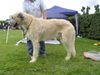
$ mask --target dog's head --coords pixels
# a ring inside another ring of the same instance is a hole
[[[8,21],[10,25],[14,27],[15,24],[16,26],[16,23],[20,26],[22,27],[22,25],[27,28],[32,21],[33,16],[26,13],[18,12],[20,13],[16,13],[12,15],[9,17],[9,21]]]
[[[9,18],[8,23],[12,26],[14,27],[16,24],[16,23],[19,24],[23,24],[24,20],[24,14],[22,13],[18,13],[11,15]]]
[[[26,33],[26,32],[28,28],[30,26],[28,25],[32,22],[32,18],[33,16],[26,13],[18,12],[20,13],[16,13],[10,16],[8,22],[13,29],[13,27],[16,28],[17,27],[21,29],[22,30],[24,30],[22,31]]]

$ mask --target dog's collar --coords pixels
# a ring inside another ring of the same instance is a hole
[[[29,27],[31,24],[33,20],[32,19],[28,25],[27,29],[28,31]]]

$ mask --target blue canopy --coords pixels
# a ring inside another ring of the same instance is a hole
[[[53,7],[47,10],[49,16],[51,13],[58,14],[63,14],[69,16],[73,16],[78,13],[77,11],[69,9],[64,8],[57,6],[53,6]]]
[[[68,19],[68,17],[66,15],[57,13],[47,12],[50,14],[47,14],[47,18],[50,19],[54,18],[59,19]]]

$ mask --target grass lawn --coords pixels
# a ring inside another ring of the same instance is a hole
[[[9,40],[7,44],[5,42],[6,31],[4,31],[0,30],[0,75],[100,75],[100,62],[89,60],[91,59],[86,59],[83,57],[83,53],[84,51],[88,51],[93,50],[100,51],[100,46],[94,46],[93,44],[96,42],[100,42],[100,41],[86,39],[84,38],[76,38],[76,48],[77,54],[76,58],[72,59],[68,61],[65,61],[64,59],[66,55],[66,51],[64,49],[62,45],[46,45],[46,49],[47,55],[44,57],[39,57],[36,63],[29,63],[30,57],[28,55],[26,44],[20,44],[19,46],[15,46],[16,41],[20,40],[22,38],[21,31],[17,30],[12,31],[10,30]]]

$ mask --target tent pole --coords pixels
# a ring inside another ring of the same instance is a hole
[[[78,30],[79,32],[78,25],[78,14],[75,14],[74,18],[75,16],[75,23],[76,33],[77,37],[79,35]]]

